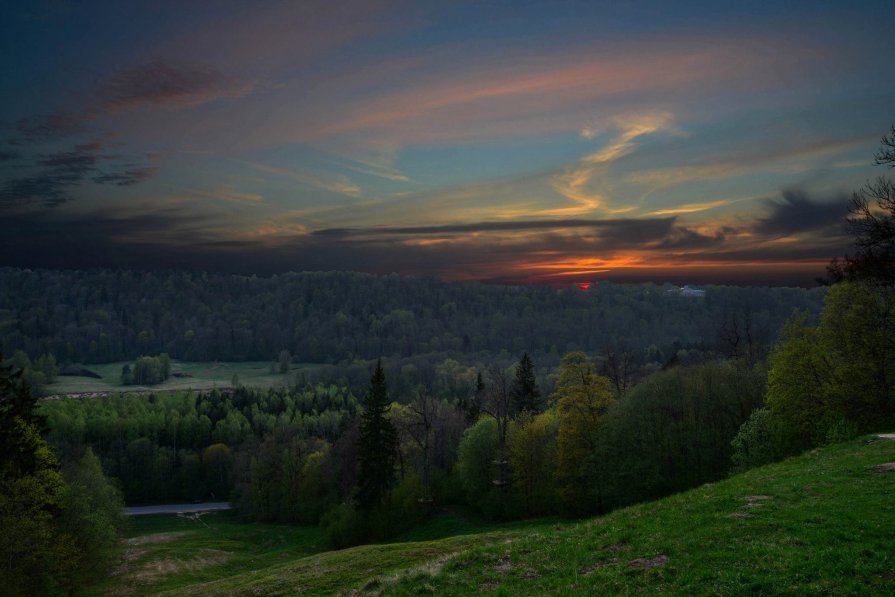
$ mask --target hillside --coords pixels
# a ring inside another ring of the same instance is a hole
[[[173,590],[169,595],[329,594],[437,595],[602,593],[667,594],[805,593],[890,594],[895,590],[892,551],[895,539],[895,472],[879,472],[878,465],[895,461],[895,441],[867,437],[822,449],[652,503],[638,505],[580,523],[554,524],[435,540],[363,546],[341,551],[318,553],[267,567]]]

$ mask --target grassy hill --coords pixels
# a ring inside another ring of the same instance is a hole
[[[220,575],[212,581],[155,585],[173,595],[270,595],[309,594],[455,595],[634,594],[895,594],[895,472],[877,472],[873,467],[895,461],[895,441],[872,437],[819,449],[807,454],[655,502],[643,504],[579,523],[538,522],[497,529],[460,529],[467,534],[440,539],[416,540],[310,554],[296,554],[290,562],[278,557],[259,557],[254,565],[210,565],[202,576]],[[451,531],[436,519],[434,535]],[[424,530],[413,539],[427,537]],[[176,539],[166,549],[175,549]]]

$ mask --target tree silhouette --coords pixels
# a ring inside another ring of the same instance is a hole
[[[364,410],[361,419],[358,447],[359,472],[357,498],[361,509],[368,511],[376,509],[384,503],[395,480],[395,466],[398,448],[397,431],[387,417],[390,406],[385,376],[380,361],[378,361],[364,400]]]
[[[858,280],[884,286],[895,286],[895,182],[881,175],[874,181],[869,181],[853,195],[847,220],[849,228],[854,238],[855,255],[845,255],[842,260],[834,259],[828,268],[829,280],[834,283],[844,280]],[[875,164],[895,169],[895,125],[890,132],[881,139],[881,147],[875,156]]]

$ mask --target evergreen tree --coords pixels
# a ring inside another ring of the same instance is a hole
[[[516,367],[514,380],[512,385],[511,394],[516,412],[520,413],[526,411],[533,413],[539,412],[543,409],[541,399],[540,391],[537,385],[534,370],[534,366],[532,361],[526,351],[523,355]]]
[[[481,407],[484,395],[485,387],[481,371],[477,373],[473,394],[470,396],[462,397],[458,404],[459,410],[464,414],[467,421],[470,424],[474,423],[478,418],[481,413]]]
[[[364,411],[362,415],[358,445],[359,472],[357,497],[361,508],[367,511],[372,510],[382,505],[386,499],[395,480],[395,468],[398,446],[398,438],[396,429],[387,417],[390,406],[385,376],[380,361],[371,379],[369,388],[364,400]]]

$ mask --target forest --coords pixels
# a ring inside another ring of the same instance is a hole
[[[364,392],[372,359],[383,358],[392,389],[402,395],[413,393],[415,385],[433,385],[446,368],[480,368],[496,361],[506,368],[525,351],[536,361],[538,378],[545,378],[566,352],[583,351],[599,357],[601,370],[624,385],[676,359],[695,363],[709,358],[746,356],[754,362],[765,357],[783,323],[798,309],[816,320],[826,289],[708,286],[704,297],[683,296],[674,285],[627,285],[604,282],[590,288],[506,287],[469,283],[445,283],[430,279],[337,272],[284,274],[267,278],[180,272],[149,273],[123,270],[57,271],[0,268],[0,346],[13,365],[27,370],[34,387],[50,382],[60,372],[80,372],[90,364],[123,361],[164,354],[183,361],[269,361],[281,370],[291,361],[322,364],[306,382],[349,385],[356,394]]]

